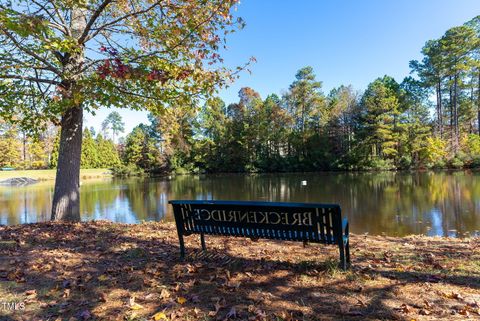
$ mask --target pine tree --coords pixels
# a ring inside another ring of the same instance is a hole
[[[98,168],[110,168],[121,164],[121,160],[120,160],[118,152],[115,146],[112,141],[108,139],[104,139],[102,135],[98,134],[95,140],[97,153],[98,157],[98,162],[96,166]]]
[[[467,26],[460,26],[449,29],[441,39],[440,44],[442,50],[445,54],[445,67],[449,80],[448,85],[450,89],[450,128],[452,149],[455,154],[458,151],[460,134],[459,129],[459,112],[460,88],[463,75],[467,71],[472,67],[472,52],[478,45],[478,38],[475,30]]]
[[[362,134],[364,141],[371,149],[371,155],[374,161],[379,160],[388,160],[392,164],[396,160],[398,153],[397,126],[399,111],[399,101],[398,94],[395,90],[398,86],[392,78],[386,76],[376,80],[369,85],[361,100],[364,116],[363,114]]]
[[[141,125],[135,127],[130,134],[126,136],[124,151],[124,163],[131,164],[146,170],[151,170],[160,165],[160,155],[159,150],[155,143],[155,140],[148,136],[149,131],[146,125],[141,124]]]
[[[103,167],[100,162],[97,149],[97,145],[91,134],[89,128],[85,129],[83,134],[82,149],[81,164],[81,168],[99,168]]]
[[[325,99],[321,91],[322,83],[317,80],[312,67],[304,67],[297,72],[295,81],[290,86],[288,91],[284,97],[285,102],[288,111],[292,116],[294,120],[294,130],[291,145],[295,147],[296,153],[295,157],[299,163],[308,157],[307,143],[311,136],[320,129],[320,124],[322,111],[325,107]]]
[[[425,91],[421,82],[416,80],[411,77],[406,77],[401,84],[401,104],[400,108],[402,112],[400,119],[398,141],[399,139],[399,157],[400,155],[399,167],[408,168],[412,166],[425,165],[426,160],[424,158],[428,146],[427,142],[427,138],[433,133],[430,125],[428,99],[428,92]]]

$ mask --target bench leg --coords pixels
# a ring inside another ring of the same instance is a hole
[[[179,234],[180,253],[180,258],[183,259],[185,258],[185,247],[184,242],[183,235]]]
[[[203,233],[201,233],[200,236],[201,244],[203,252],[204,251],[206,251],[206,247],[205,238]]]
[[[344,243],[340,244],[339,243],[340,260],[340,268],[345,271],[347,268],[347,263],[345,257],[345,248],[343,244]]]
[[[349,242],[348,240],[345,246],[346,257],[346,261],[348,268],[350,265],[350,253]]]

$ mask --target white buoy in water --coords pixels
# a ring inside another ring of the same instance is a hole
[[[301,183],[302,186],[306,186],[307,185],[307,181],[305,180],[304,179]]]

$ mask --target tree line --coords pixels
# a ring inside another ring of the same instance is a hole
[[[0,168],[31,169],[39,169],[56,168],[58,159],[60,137],[60,133],[57,127],[52,124],[48,125],[46,130],[37,136],[29,136],[27,133],[16,126],[5,122],[0,122]],[[123,131],[123,122],[118,112],[111,112],[102,124],[102,131],[97,134],[93,127],[84,129],[82,141],[81,168],[112,168],[121,164],[119,144],[114,143],[114,137],[119,131]],[[110,137],[110,129],[113,133]]]
[[[141,163],[144,168],[155,167],[155,160],[173,170],[218,172],[348,170],[402,169],[421,168],[453,168],[478,167],[480,163],[480,16],[462,25],[448,29],[441,38],[427,41],[422,50],[423,60],[410,62],[411,74],[400,82],[389,76],[383,76],[370,83],[364,92],[355,91],[351,86],[339,86],[325,95],[312,67],[304,67],[297,72],[293,81],[282,95],[271,94],[263,99],[254,89],[246,87],[239,90],[239,102],[227,105],[219,98],[210,99],[202,107],[188,106],[173,106],[149,126],[138,128],[153,145],[163,145],[162,157],[147,157],[149,149],[143,149],[146,153],[143,158],[152,161]],[[152,125],[156,130],[148,130]]]
[[[264,98],[252,88],[246,87],[239,90],[239,101],[228,105],[218,97],[209,99],[202,105],[170,102],[160,115],[149,114],[149,124],[141,124],[115,143],[115,138],[125,130],[120,115],[116,112],[111,113],[102,124],[102,133],[96,135],[93,129],[84,130],[81,167],[130,167],[152,172],[256,172],[335,170],[362,170],[428,168],[459,168],[480,166],[480,16],[463,25],[449,29],[441,38],[427,41],[422,50],[423,60],[410,62],[411,74],[400,82],[389,76],[383,76],[370,83],[364,92],[356,91],[350,86],[338,86],[325,95],[312,67],[300,68],[286,91],[280,95],[271,94]],[[52,143],[47,131],[37,140],[31,139],[10,127],[3,130],[0,137],[0,166],[13,166],[27,160],[30,167],[55,166],[58,139]],[[113,133],[111,138],[104,132],[109,130]]]

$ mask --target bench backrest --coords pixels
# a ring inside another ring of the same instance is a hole
[[[305,241],[320,243],[336,244],[342,237],[342,227],[341,210],[339,205],[331,204],[299,203],[248,202],[230,201],[202,201],[177,200],[168,202],[173,205],[175,219],[179,233],[186,235],[197,233],[232,236],[286,240]]]

